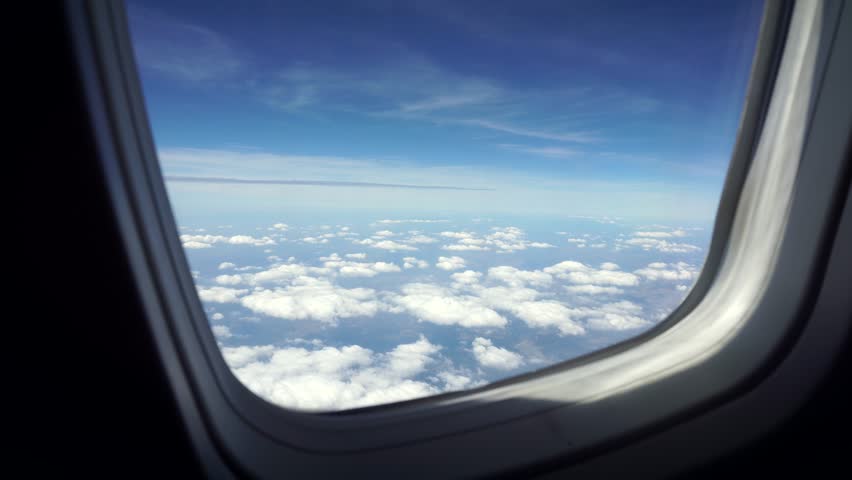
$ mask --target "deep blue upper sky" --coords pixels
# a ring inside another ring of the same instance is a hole
[[[513,212],[553,210],[585,213],[708,218],[713,215],[738,124],[761,13],[761,1],[663,2],[602,1],[506,2],[377,1],[361,2],[209,2],[147,1],[130,2],[129,16],[153,128],[167,175],[352,181],[488,187],[500,194],[453,194],[452,208],[474,204]],[[321,194],[372,208],[390,204],[415,206],[429,200],[421,193],[396,191],[398,202],[374,192],[367,197],[324,189]],[[197,189],[192,194],[220,198],[224,187]],[[245,191],[228,187],[244,203],[259,202]],[[303,204],[318,196],[304,188]]]

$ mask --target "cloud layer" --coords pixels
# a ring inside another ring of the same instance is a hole
[[[225,359],[236,376],[252,391],[271,402],[287,407],[304,410],[337,410],[388,403],[432,395],[447,390],[464,388],[472,383],[471,378],[448,371],[442,371],[426,378],[422,375],[430,365],[436,363],[441,347],[421,336],[418,341],[398,345],[388,352],[380,353],[355,345],[306,349],[301,347],[276,347],[271,345],[226,347],[222,349]]]
[[[665,252],[636,246],[691,238],[687,229],[658,227],[630,230],[620,236],[559,232],[562,247],[531,239],[518,227],[490,226],[488,218],[478,221],[479,229],[447,229],[444,221],[413,218],[372,222],[367,229],[343,225],[315,225],[307,227],[277,222],[258,229],[269,235],[221,234],[232,226],[206,229],[181,227],[188,252],[213,253],[211,264],[195,274],[199,296],[207,307],[213,332],[234,372],[256,393],[283,406],[312,410],[336,410],[396,401],[481,385],[492,379],[563,359],[559,351],[545,350],[532,339],[545,337],[558,344],[574,339],[594,345],[613,335],[627,335],[644,330],[667,314],[644,299],[649,295],[665,295],[677,302],[697,277],[699,268],[683,259],[691,252]],[[383,325],[419,339],[376,348],[367,336],[356,342],[336,336],[335,331],[369,331],[372,325]],[[278,342],[255,341],[246,324],[311,332],[307,339],[286,337]],[[581,244],[590,249],[599,242],[612,249],[588,255],[573,253]],[[621,247],[649,259],[639,264],[617,254]],[[302,257],[286,256],[291,244],[304,245]],[[248,254],[259,261],[253,265],[239,261]],[[530,261],[530,252],[552,261]],[[417,224],[421,230],[406,230],[405,223]],[[191,242],[206,245],[194,251]],[[466,339],[454,343],[453,334]]]

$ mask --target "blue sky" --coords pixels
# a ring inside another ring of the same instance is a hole
[[[680,303],[699,275],[709,244],[715,211],[738,124],[761,12],[760,2],[430,2],[132,2],[129,17],[147,105],[168,190],[197,290],[222,353],[235,375],[260,396],[288,408],[338,410],[467,389],[557,363],[612,344],[653,327]]]
[[[713,215],[738,124],[761,9],[760,2],[490,2],[228,2],[132,2],[128,9],[150,115],[166,175],[177,176],[368,182],[488,188],[488,192],[448,192],[443,207],[455,211],[530,214],[608,214],[678,219],[709,218]],[[305,191],[290,197],[268,188],[274,202],[321,209],[342,203],[352,208],[381,209],[390,204],[405,209],[435,203],[435,192],[379,192],[325,191],[321,202]],[[257,197],[258,188],[171,183],[174,193],[253,208],[269,199]]]

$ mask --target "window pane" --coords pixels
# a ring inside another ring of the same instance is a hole
[[[741,112],[762,9],[759,1],[667,2],[384,2],[209,2],[144,0],[128,4],[130,25],[162,169],[200,297],[225,358],[237,377],[260,396],[288,408],[328,411],[380,404],[476,387],[573,358],[639,334],[665,318],[685,297],[702,267]]]

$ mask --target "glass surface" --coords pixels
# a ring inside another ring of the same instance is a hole
[[[236,376],[261,397],[289,408],[328,411],[380,404],[471,388],[561,362],[639,334],[665,318],[685,297],[702,267],[742,108],[762,10],[760,1],[666,2],[394,2],[204,2],[144,0],[128,3],[130,26],[161,166],[197,288],[222,352]]]

